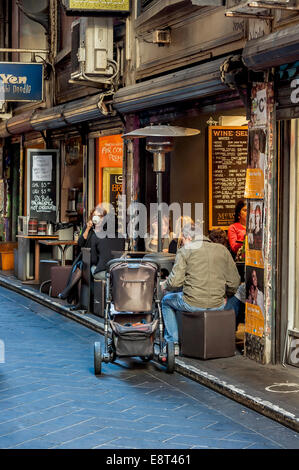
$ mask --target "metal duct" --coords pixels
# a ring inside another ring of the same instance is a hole
[[[6,126],[9,133],[9,134],[18,135],[28,132],[29,132],[33,130],[30,120],[32,116],[34,111],[31,110],[31,111],[19,114],[19,115],[14,116],[6,121]]]
[[[96,120],[111,116],[103,102],[104,94],[99,94],[89,97],[74,101],[51,108],[27,112],[11,118],[0,124],[0,137],[9,137],[10,135],[21,134],[34,130],[39,131],[50,129],[58,129],[70,125],[88,121]]]
[[[0,138],[5,138],[10,136],[9,131],[8,133],[6,125],[7,121],[7,120],[0,123]]]
[[[60,105],[55,107],[39,111],[36,111],[35,115],[31,118],[31,124],[34,130],[43,131],[41,130],[58,128],[62,127],[66,125],[63,115],[63,111],[64,105]]]
[[[283,29],[257,39],[252,40],[247,42],[243,50],[242,58],[247,67],[253,70],[264,70],[270,67],[274,67],[280,65],[290,63],[298,60],[299,54],[299,30],[298,25]]]
[[[216,60],[153,79],[148,80],[138,84],[125,87],[117,91],[114,96],[113,103],[114,108],[123,113],[133,112],[139,110],[180,101],[202,98],[211,95],[227,91],[227,87],[221,82],[220,75],[220,66],[223,62],[225,58],[221,58]]]
[[[69,124],[74,124],[86,121],[102,118],[108,115],[108,111],[107,111],[103,102],[103,95],[99,94],[86,98],[68,103],[64,107],[63,114],[65,121]]]

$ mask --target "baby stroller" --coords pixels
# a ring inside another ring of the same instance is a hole
[[[160,279],[161,275],[159,264],[150,259],[136,259],[120,258],[114,259],[107,263],[106,278],[106,304],[104,320],[104,337],[105,341],[103,354],[100,341],[94,344],[94,370],[96,375],[101,374],[102,362],[108,363],[115,361],[116,357],[139,357],[144,361],[148,361],[154,358],[166,366],[167,371],[172,373],[174,369],[175,359],[173,343],[167,343],[166,350],[163,346],[163,323],[160,302]],[[109,322],[112,330],[112,339],[108,338],[108,332]],[[158,336],[158,343],[154,349],[156,336]]]

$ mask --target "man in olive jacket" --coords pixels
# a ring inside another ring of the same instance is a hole
[[[194,225],[184,226],[182,237],[183,237],[183,246],[177,253],[174,266],[166,281],[162,285],[162,291],[174,288],[182,288],[182,291],[178,292],[169,293],[164,296],[162,300],[162,311],[164,323],[164,337],[167,342],[174,341],[176,354],[178,354],[178,329],[176,315],[175,311],[188,311],[225,310],[226,296],[231,296],[235,294],[240,283],[240,277],[234,261],[229,251],[224,245],[212,242],[207,237],[201,236],[199,240],[195,235],[195,229]]]

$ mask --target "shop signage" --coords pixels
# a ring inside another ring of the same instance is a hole
[[[294,108],[298,108],[299,100],[299,60],[294,63],[284,65],[279,68],[278,76],[277,97],[278,111],[278,115],[279,119],[287,119],[298,116],[298,112],[290,114],[289,109]]]
[[[117,217],[118,211],[119,198],[122,194],[122,185],[123,181],[122,174],[122,168],[116,168],[114,167],[108,168],[107,167],[103,169],[103,201],[112,205],[114,208]]]
[[[291,103],[296,104],[298,104],[299,102],[299,78],[295,78],[297,79],[292,80],[291,85],[291,93],[290,97]]]
[[[27,180],[27,200],[29,200],[27,214],[30,217],[51,222],[56,222],[57,207],[58,199],[58,188],[57,181],[58,167],[57,162],[58,154],[58,150],[51,150],[29,149],[27,152],[27,166],[29,170]]]
[[[16,63],[0,62],[0,101],[43,101],[43,64],[21,63]]]
[[[225,230],[234,222],[234,213],[237,200],[244,197],[245,182],[247,162],[247,145],[248,131],[247,126],[238,126],[234,127],[222,126],[209,126],[209,229],[221,228]]]
[[[128,13],[130,10],[130,0],[63,0],[63,3],[66,9],[66,13],[69,15],[76,13],[76,15],[81,15],[85,16],[86,14],[105,13],[113,14],[117,13]]]

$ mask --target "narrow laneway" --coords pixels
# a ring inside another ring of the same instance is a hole
[[[103,365],[103,375],[96,378],[93,372],[93,342],[102,339],[98,334],[36,303],[10,291],[0,287],[0,338],[5,344],[5,362],[0,365],[0,448],[46,449],[53,448],[123,448],[182,449],[195,448],[246,449],[299,448],[298,434],[283,426],[242,406],[237,403],[177,374],[168,375],[162,367],[153,363],[145,364],[136,359],[118,361],[114,364]]]

